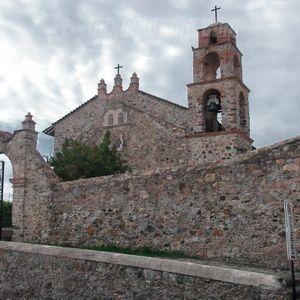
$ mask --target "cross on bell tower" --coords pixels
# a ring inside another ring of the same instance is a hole
[[[218,20],[218,16],[217,11],[221,9],[221,7],[217,7],[215,4],[215,8],[210,11],[214,12],[213,11],[215,12],[215,21],[217,24]]]

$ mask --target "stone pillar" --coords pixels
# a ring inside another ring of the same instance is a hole
[[[107,96],[107,86],[104,80],[105,79],[101,79],[99,83],[98,84],[98,96],[102,98],[105,98],[103,97]]]
[[[24,138],[23,142],[24,142],[25,145],[31,149],[36,149],[37,142],[37,138],[38,134],[35,130],[35,126],[36,124],[32,119],[33,117],[29,111],[28,113],[25,117],[25,119],[22,123],[22,131],[21,131]]]
[[[27,112],[29,113],[25,116],[25,120],[22,123],[22,127],[23,131],[24,129],[32,131],[35,131],[35,124],[36,124],[32,119],[33,116],[32,116],[30,112]]]
[[[134,72],[131,78],[130,87],[129,85],[129,90],[136,91],[140,90],[139,89],[139,79],[136,73]]]
[[[120,74],[117,74],[114,79],[114,85],[112,93],[113,92],[122,92],[123,90],[122,83],[122,79]]]
[[[13,166],[13,177],[10,181],[13,186],[13,206],[12,215],[14,235],[13,238],[15,240],[23,240],[25,227],[24,222],[25,208],[25,203],[26,191],[25,193],[26,188],[28,167],[30,163],[30,159],[31,153],[36,152],[37,138],[38,133],[35,130],[35,123],[32,119],[30,112],[25,116],[25,119],[22,123],[22,130],[16,131],[14,137],[8,145],[8,149],[7,154],[11,161]]]
[[[38,133],[35,130],[35,123],[32,119],[32,116],[29,112],[22,123],[22,129],[14,132],[14,134],[0,131],[0,153],[4,153],[10,159],[13,169],[13,177],[11,181],[13,185],[13,206],[12,210],[13,236],[13,241],[32,242],[41,242],[46,239],[49,231],[48,224],[48,206],[51,196],[51,192],[53,185],[57,183],[58,179],[49,165],[45,161],[41,155],[36,149]]]

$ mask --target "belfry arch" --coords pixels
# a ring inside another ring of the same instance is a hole
[[[203,109],[203,114],[205,127],[205,131],[207,132],[222,131],[222,108],[221,95],[219,91],[215,89],[210,89],[204,93],[202,101]]]
[[[213,80],[218,79],[217,76],[218,70],[220,70],[220,74],[222,73],[221,70],[220,60],[219,55],[215,52],[211,52],[206,55],[203,60],[203,66],[204,72],[203,74],[204,80]]]

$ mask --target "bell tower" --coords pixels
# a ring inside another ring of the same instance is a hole
[[[222,134],[232,131],[239,132],[244,136],[249,138],[250,134],[248,95],[250,91],[242,81],[242,54],[237,47],[236,42],[236,34],[229,24],[225,23],[215,23],[205,28],[198,30],[198,48],[192,48],[193,52],[193,83],[188,85],[188,103],[191,114],[190,132],[195,134],[212,132]]]

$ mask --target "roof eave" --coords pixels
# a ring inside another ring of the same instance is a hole
[[[55,125],[53,124],[47,128],[44,130],[43,129],[43,133],[54,137],[55,133]]]

